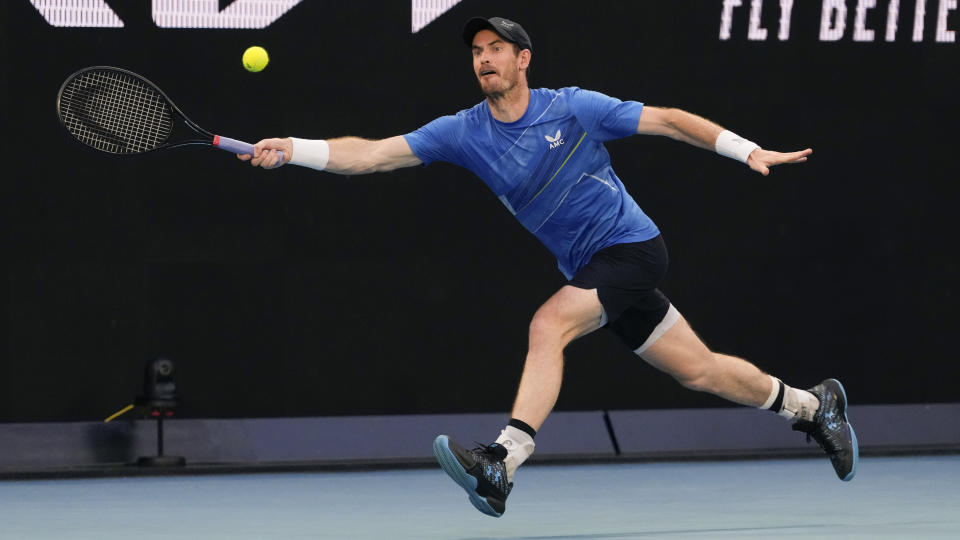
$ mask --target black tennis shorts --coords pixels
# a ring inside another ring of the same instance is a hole
[[[593,255],[588,264],[571,279],[568,284],[581,289],[596,289],[607,318],[605,327],[617,334],[633,351],[643,345],[666,316],[670,308],[670,300],[656,288],[665,275],[668,267],[668,254],[663,238],[659,236],[643,242],[618,244],[602,249]]]

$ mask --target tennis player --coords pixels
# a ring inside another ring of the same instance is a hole
[[[807,390],[791,387],[742,359],[710,351],[657,286],[667,269],[667,252],[659,230],[628,193],[612,167],[603,142],[636,134],[667,136],[738,160],[765,176],[774,165],[806,162],[812,149],[785,153],[767,150],[699,116],[677,109],[648,106],[576,87],[530,90],[526,78],[532,55],[531,39],[520,24],[506,19],[473,17],[466,23],[462,37],[472,52],[474,72],[486,100],[454,115],[441,117],[406,135],[377,140],[348,137],[326,140],[279,138],[258,141],[253,156],[239,156],[255,165],[270,169],[286,162],[352,176],[442,161],[465,167],[483,179],[506,208],[555,255],[568,282],[539,308],[530,323],[528,353],[510,421],[491,445],[468,450],[442,434],[433,443],[440,466],[466,491],[475,507],[489,516],[502,516],[517,468],[534,452],[534,436],[555,405],[561,386],[564,348],[573,340],[600,328],[611,330],[636,354],[689,389],[708,392],[739,404],[768,409],[792,421],[793,429],[807,433],[826,451],[839,478],[848,482],[855,475],[858,459],[857,437],[846,416],[847,399],[842,383],[830,378]]]

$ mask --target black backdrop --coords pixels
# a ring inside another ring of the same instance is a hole
[[[348,134],[376,137],[400,134],[480,100],[458,29],[475,13],[521,20],[533,37],[532,85],[552,87],[578,85],[620,97],[696,111],[774,150],[815,149],[809,164],[778,168],[766,179],[731,160],[666,139],[637,137],[608,144],[615,167],[635,198],[661,228],[671,251],[671,271],[662,288],[714,349],[747,357],[792,384],[806,386],[829,376],[842,378],[856,403],[957,402],[953,378],[957,260],[954,218],[957,188],[958,44],[935,42],[936,2],[929,2],[924,41],[911,42],[913,0],[903,0],[897,41],[885,42],[886,2],[866,14],[875,42],[854,42],[854,1],[849,3],[845,36],[831,43],[819,39],[821,2],[796,1],[789,40],[777,40],[778,2],[768,1],[760,21],[770,32],[765,42],[747,39],[750,4],[735,9],[730,40],[718,39],[723,1],[522,2],[465,0],[416,34],[410,32],[410,3],[306,1],[264,30],[180,30],[155,27],[148,2],[109,1],[126,25],[115,29],[53,28],[27,0],[3,1],[3,213],[5,238],[0,421],[102,419],[134,397],[146,359],[161,353],[177,361],[186,417],[223,417],[507,411],[522,367],[528,318],[563,281],[551,257],[470,173],[445,164],[350,179],[290,166],[274,172],[254,170],[222,152],[198,148],[125,159],[93,152],[72,141],[58,126],[54,108],[55,92],[66,75],[86,65],[119,65],[154,79],[198,124],[243,140],[283,134],[317,138]],[[569,410],[721,406],[723,401],[683,389],[633,356],[611,335],[599,331],[568,348],[565,386],[557,408]],[[273,60],[265,72],[250,75],[240,67],[240,54],[251,43],[266,46]],[[948,12],[948,28],[960,28],[960,17]]]

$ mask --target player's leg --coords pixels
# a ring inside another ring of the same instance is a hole
[[[682,315],[676,312],[675,320],[667,331],[645,349],[637,353],[648,363],[672,376],[685,387],[714,394],[739,404],[758,407],[766,401],[771,392],[771,378],[751,363],[737,357],[714,353],[698,338]],[[811,408],[807,413],[811,419],[817,405],[816,400],[811,394],[800,400]]]
[[[563,348],[573,340],[600,327],[602,322],[603,310],[595,290],[564,286],[537,311],[530,324],[528,353],[510,422],[495,443],[468,451],[443,434],[434,441],[434,452],[441,466],[467,493],[474,506],[483,513],[498,517],[505,511],[505,501],[512,488],[512,477],[516,468],[532,454],[534,446],[533,438],[555,404],[561,387],[563,367]]]
[[[587,290],[567,285],[562,288],[538,309],[531,322],[529,332],[528,350],[518,391],[512,411],[512,418],[522,421],[535,430],[539,429],[554,406],[560,391],[563,368],[563,350],[572,341],[599,328],[602,322],[603,310],[595,289]]]
[[[846,417],[846,395],[841,383],[831,378],[808,390],[796,389],[765,373],[752,364],[740,358],[712,352],[697,336],[683,317],[678,314],[673,325],[654,341],[634,350],[647,362],[677,379],[682,385],[695,390],[709,392],[737,403],[771,410],[788,419],[795,420],[794,429],[808,433],[828,454],[839,478],[846,481],[852,479],[855,474],[858,460],[858,446],[855,434]]]
[[[604,324],[604,310],[599,300],[597,290],[567,285],[562,288],[538,309],[530,324],[528,342],[528,350],[521,379],[509,422],[496,440],[496,444],[503,446],[508,452],[505,462],[508,481],[512,482],[515,470],[533,453],[535,447],[533,439],[556,403],[561,387],[564,361],[562,352],[570,342],[599,328]]]

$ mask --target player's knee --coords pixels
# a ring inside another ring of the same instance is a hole
[[[563,348],[576,338],[578,330],[575,321],[571,321],[560,314],[547,309],[540,309],[531,321],[529,332],[529,345],[531,349],[548,348],[548,349]]]
[[[545,341],[560,341],[562,334],[562,329],[559,319],[539,310],[530,322],[529,331],[530,343],[533,344]]]

